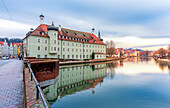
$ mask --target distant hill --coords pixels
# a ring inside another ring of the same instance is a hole
[[[0,38],[0,41],[5,41],[5,39],[8,43],[12,43],[10,42],[15,43],[23,43],[23,40],[18,38],[9,38],[11,39],[7,38]]]

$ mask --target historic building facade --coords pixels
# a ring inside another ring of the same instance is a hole
[[[83,32],[62,28],[61,28],[60,24],[59,27],[54,26],[54,23],[52,23],[52,25],[41,24],[34,30],[31,29],[31,31],[27,33],[25,38],[23,39],[23,43],[24,57],[28,57],[45,58],[50,58],[69,59],[102,59],[106,58],[106,46],[101,38],[100,33],[98,37],[94,35],[94,29],[92,29],[92,33]]]
[[[22,46],[23,43],[22,42],[18,42],[14,43],[13,41],[13,44],[11,40],[10,42],[10,40],[1,38],[0,43],[0,58],[3,56],[8,56],[12,58],[14,58],[18,57],[19,54],[23,55],[21,54],[22,50],[21,52],[22,48],[21,50]],[[16,40],[14,39],[13,39],[14,41]]]

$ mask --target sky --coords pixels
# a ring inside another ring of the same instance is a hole
[[[45,17],[44,23],[49,25],[53,21],[56,26],[61,25],[62,27],[80,31],[91,32],[91,28],[95,28],[95,34],[97,35],[98,31],[100,30],[104,42],[108,40],[114,40],[116,47],[127,48],[138,48],[146,50],[156,50],[161,47],[167,49],[168,44],[170,44],[170,0],[5,0],[0,0],[0,37],[7,37],[12,38],[16,37],[20,38],[24,38],[26,33],[32,28],[36,28],[40,23],[39,16],[42,12]],[[3,3],[4,1],[7,7],[9,15]]]

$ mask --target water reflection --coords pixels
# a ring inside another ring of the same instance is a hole
[[[155,101],[159,102],[165,98],[161,95],[167,94],[170,89],[166,84],[170,80],[166,77],[169,74],[170,66],[160,63],[155,62],[152,58],[142,57],[134,58],[129,58],[125,60],[105,63],[93,63],[86,65],[82,65],[63,67],[59,68],[59,73],[53,84],[46,87],[42,86],[44,94],[46,95],[48,101],[54,108],[57,107],[81,107],[85,108],[89,107],[93,108],[98,106],[99,107],[105,107],[105,101],[108,107],[112,107],[119,108],[129,106],[129,108],[144,108],[142,107],[150,108],[151,103]],[[170,101],[169,96],[165,99],[165,103]],[[164,90],[160,90],[160,84],[162,88],[166,88]],[[146,106],[145,102],[148,102]],[[158,103],[156,107],[160,105]],[[48,82],[52,82],[51,80]],[[96,106],[96,102],[98,103]]]
[[[59,71],[59,78],[57,82],[56,80],[56,83],[45,88],[43,90],[44,93],[47,97],[48,102],[51,104],[57,100],[60,101],[61,98],[67,95],[70,95],[83,90],[90,89],[92,90],[92,94],[96,93],[94,87],[97,85],[102,83],[103,82],[103,78],[107,76],[106,65],[107,64],[96,64],[98,65],[90,64],[92,65],[74,66],[72,68],[72,66],[64,68],[60,68]],[[112,63],[113,64],[109,66],[112,66],[114,70],[114,67],[115,65]]]

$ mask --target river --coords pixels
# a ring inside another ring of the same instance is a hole
[[[122,61],[117,61],[106,63],[93,63],[84,65],[80,65],[61,67],[60,68],[54,83],[48,86],[42,87],[44,93],[48,101],[52,108],[170,108],[170,66],[163,64],[157,63],[151,58],[129,58]]]

